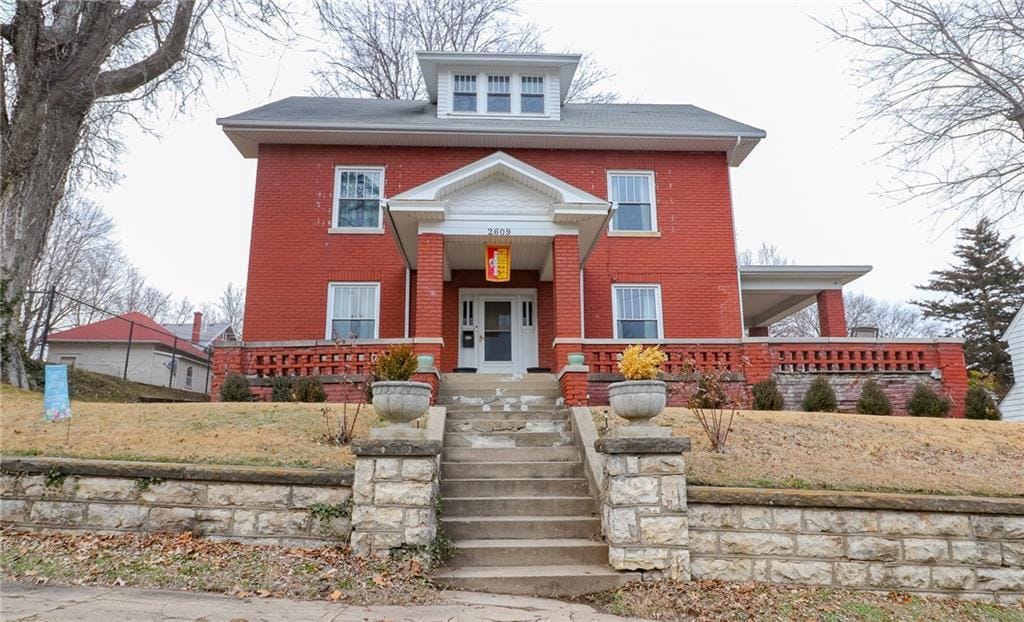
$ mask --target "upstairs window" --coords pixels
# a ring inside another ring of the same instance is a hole
[[[544,102],[544,81],[543,77],[521,77],[521,113],[544,113],[545,109]]]
[[[614,285],[613,290],[614,332],[616,339],[657,339],[661,337],[661,300],[660,285]]]
[[[344,168],[338,167],[336,171],[333,227],[346,230],[382,230],[382,203],[383,169]]]
[[[654,180],[653,173],[645,172],[641,173],[609,173],[609,200],[617,204],[611,223],[611,230],[617,232],[656,232],[656,212],[654,196]]]
[[[477,112],[477,79],[475,75],[454,75],[454,86],[453,109],[456,112]]]
[[[379,297],[379,283],[331,283],[328,297],[328,339],[343,340],[355,340],[376,339],[378,335]]]
[[[487,113],[511,113],[511,80],[509,76],[488,76]]]

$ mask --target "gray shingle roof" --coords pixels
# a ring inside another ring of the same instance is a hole
[[[391,100],[315,97],[290,97],[217,120],[224,127],[318,129],[415,129],[428,131],[477,132],[491,131],[557,134],[630,135],[764,138],[766,133],[762,130],[691,105],[621,104],[564,104],[560,121],[529,118],[438,118],[436,106],[426,101]]]
[[[230,328],[230,324],[226,323],[204,323],[201,328],[198,346],[203,347],[208,347],[210,343],[219,337]],[[193,324],[189,322],[178,324],[163,324],[163,326],[179,338],[187,341],[191,340]]]

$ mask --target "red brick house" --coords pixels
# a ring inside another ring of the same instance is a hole
[[[828,372],[855,388],[868,371],[902,387],[916,378],[940,385],[960,404],[966,383],[962,352],[957,342],[848,338],[841,288],[871,269],[867,266],[738,267],[729,176],[765,136],[765,132],[691,105],[573,104],[564,101],[579,60],[577,55],[421,53],[419,58],[430,101],[292,97],[217,121],[243,156],[258,160],[247,290],[246,341],[216,348],[214,385],[229,370],[259,378],[281,374],[319,374],[327,377],[364,372],[375,354],[401,342],[435,358],[437,371],[470,370],[515,374],[543,368],[559,375],[567,400],[601,402],[604,384],[614,378],[615,355],[629,342],[662,343],[669,355],[668,374],[679,374],[687,361],[725,366],[745,385],[782,373],[796,391],[810,374]],[[817,301],[823,338],[808,342],[780,341],[767,336],[770,324]],[[508,246],[512,263],[509,281],[496,283],[485,279],[486,245]],[[568,353],[584,352],[586,366],[567,367]]]

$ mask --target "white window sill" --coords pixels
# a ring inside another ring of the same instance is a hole
[[[620,231],[610,230],[607,235],[610,237],[629,237],[652,238],[657,238],[661,237],[660,231]]]
[[[463,112],[453,112],[446,113],[446,116],[456,118],[498,119],[521,118],[528,118],[537,120],[554,119],[551,115],[540,113],[485,113]]]
[[[328,234],[384,234],[384,228],[357,227],[333,227],[328,229]]]

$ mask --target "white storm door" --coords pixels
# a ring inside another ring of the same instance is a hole
[[[518,350],[518,316],[515,297],[480,296],[478,300],[479,312],[477,336],[478,369],[482,372],[514,373],[517,369],[516,361]]]

